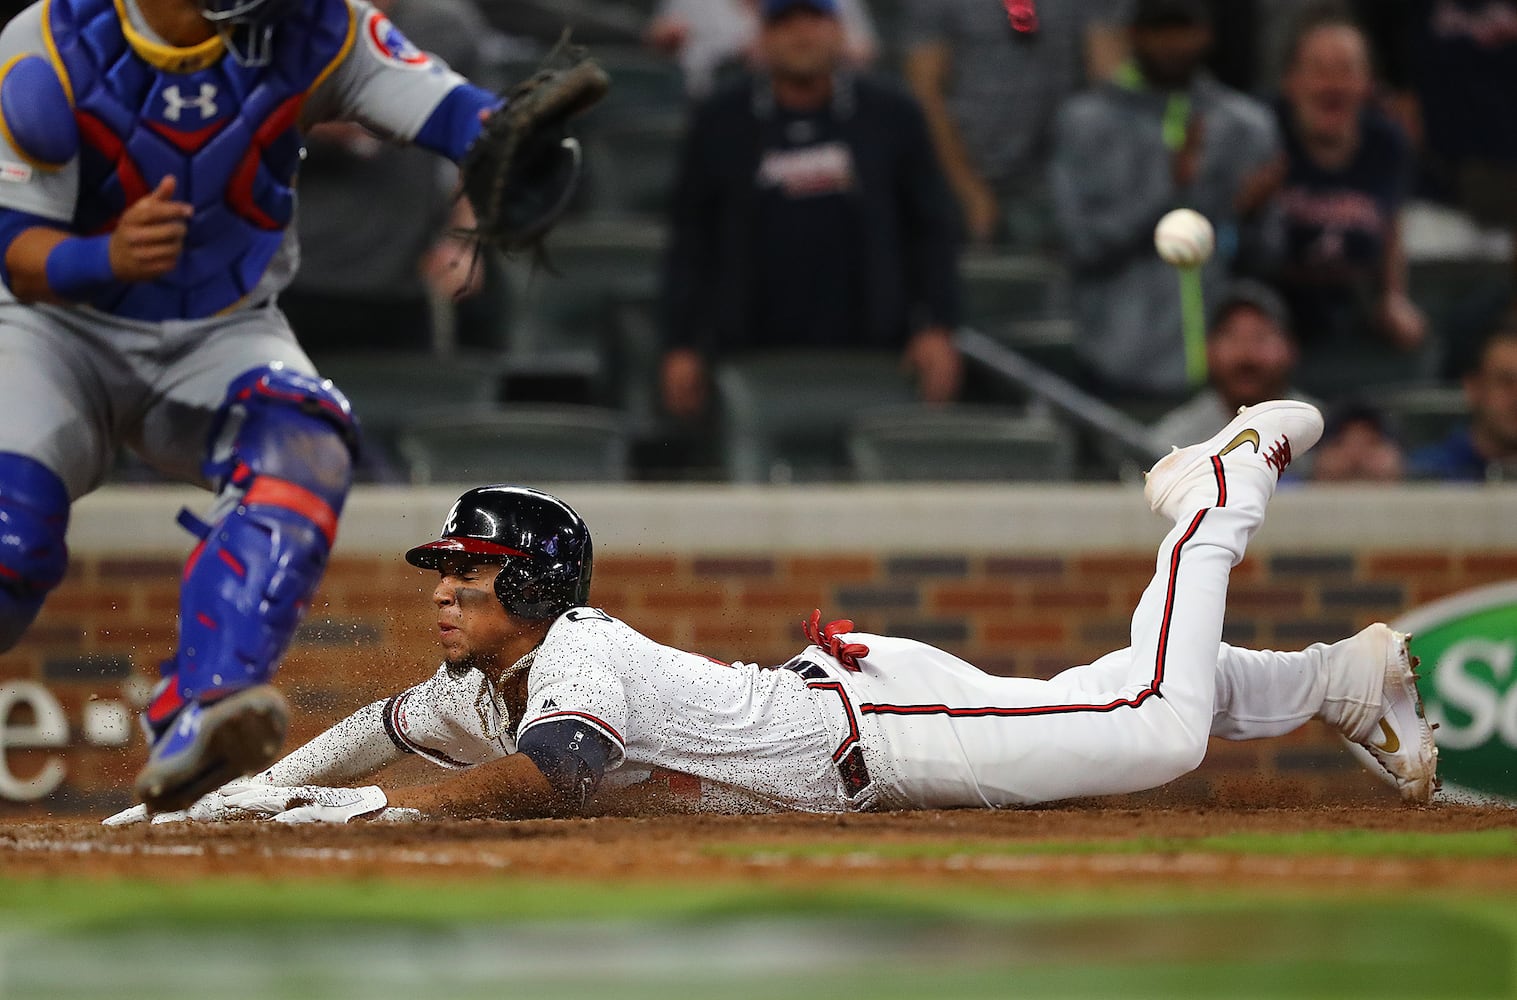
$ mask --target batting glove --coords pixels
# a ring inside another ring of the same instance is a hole
[[[354,818],[385,811],[389,801],[378,786],[365,786],[357,788],[334,788],[318,786],[301,786],[285,787],[264,785],[244,788],[228,796],[228,801],[238,808],[273,817],[275,822],[290,824],[317,823],[345,823]]]
[[[189,822],[216,823],[255,818],[255,814],[230,804],[226,797],[230,793],[255,783],[252,779],[238,779],[224,785],[221,789],[208,793],[185,810],[166,812],[149,815],[144,805],[136,805],[111,816],[102,821],[103,826],[122,826],[150,822],[155,825]]]

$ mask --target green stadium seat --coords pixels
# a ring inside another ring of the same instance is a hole
[[[1456,386],[1415,386],[1391,387],[1377,391],[1372,398],[1373,403],[1383,409],[1394,421],[1406,447],[1411,450],[1443,440],[1457,428],[1470,422],[1470,411],[1463,389]]]
[[[814,351],[787,351],[752,355],[718,365],[714,378],[728,478],[733,482],[752,483],[839,478],[848,468],[846,441],[849,424],[859,412],[874,407],[913,403],[916,394],[910,377],[901,370],[900,356],[889,353]]]
[[[920,405],[873,410],[858,416],[851,424],[847,445],[856,477],[865,482],[981,481],[986,482],[1063,482],[1074,478],[1077,444],[1071,431],[1050,418],[999,408],[966,405],[941,407]]]
[[[419,409],[489,403],[496,399],[500,370],[499,362],[493,355],[469,353],[445,357],[410,352],[399,354],[337,354],[313,359],[321,375],[332,380],[349,399],[365,432],[389,438]]]
[[[681,140],[685,126],[683,116],[642,116],[601,126],[594,131],[588,141],[586,180],[589,190],[585,209],[590,216],[626,216],[663,219],[668,213],[675,184]]]
[[[618,413],[593,407],[504,405],[496,407],[438,411],[423,415],[401,431],[396,445],[413,484],[510,482],[518,484],[625,481],[629,475],[629,442]]]
[[[965,325],[982,329],[1010,321],[1060,319],[1071,315],[1071,296],[1068,272],[1058,260],[1035,255],[1011,255],[984,253],[968,253],[960,261],[960,274],[963,291]]]

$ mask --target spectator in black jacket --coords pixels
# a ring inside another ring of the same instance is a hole
[[[946,401],[957,395],[963,364],[950,336],[958,321],[956,214],[919,109],[903,91],[847,73],[836,0],[764,0],[761,43],[767,72],[724,89],[696,110],[686,141],[675,199],[672,242],[665,274],[667,349],[662,368],[663,399],[672,415],[694,418],[705,408],[709,362],[745,351],[802,347],[898,350],[917,375],[923,400]]]

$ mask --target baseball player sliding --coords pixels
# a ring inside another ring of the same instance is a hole
[[[347,119],[463,163],[464,187],[489,199],[476,207],[483,236],[501,244],[530,243],[553,221],[578,175],[578,149],[563,133],[563,121],[604,93],[605,75],[589,61],[538,74],[505,99],[476,87],[411,45],[384,15],[362,0],[42,0],[18,14],[0,35],[0,484],[0,652],[18,642],[66,571],[65,533],[72,501],[99,485],[124,444],[171,478],[210,487],[218,497],[209,517],[180,516],[201,541],[183,571],[179,643],[143,719],[152,750],[136,789],[152,809],[180,809],[231,778],[266,767],[282,744],[288,709],[269,681],[323,572],[351,479],[357,427],[345,397],[317,375],[274,303],[296,264],[291,224],[303,130],[324,119]]]
[[[1368,750],[1410,803],[1427,803],[1435,787],[1436,749],[1422,714],[1406,638],[1379,624],[1341,642],[1289,653],[1242,650],[1220,643],[1229,573],[1260,526],[1282,470],[1319,439],[1323,421],[1311,405],[1281,400],[1246,409],[1215,438],[1165,457],[1150,472],[1146,493],[1153,510],[1174,522],[1132,622],[1132,646],[1047,680],[992,677],[950,654],[915,641],[853,632],[850,623],[807,623],[808,646],[780,668],[722,664],[654,642],[601,610],[587,607],[592,565],[590,531],[569,506],[541,492],[506,485],[470,490],[453,505],[439,538],[408,551],[407,561],[439,574],[433,596],[445,661],[433,678],[393,698],[364,708],[252,781],[212,796],[191,810],[192,819],[271,813],[281,822],[344,821],[357,817],[531,817],[577,813],[614,768],[662,769],[700,779],[702,807],[719,810],[776,808],[818,811],[1010,806],[1152,789],[1199,765],[1210,735],[1239,740],[1279,736],[1319,717]],[[434,784],[405,788],[347,787],[407,753],[459,772]],[[144,818],[140,809],[107,820],[116,823]]]

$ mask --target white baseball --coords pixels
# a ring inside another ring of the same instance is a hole
[[[1207,218],[1194,210],[1183,208],[1169,212],[1161,219],[1155,230],[1154,241],[1159,256],[1169,264],[1182,268],[1196,268],[1209,260],[1215,248],[1215,235],[1213,227]]]

